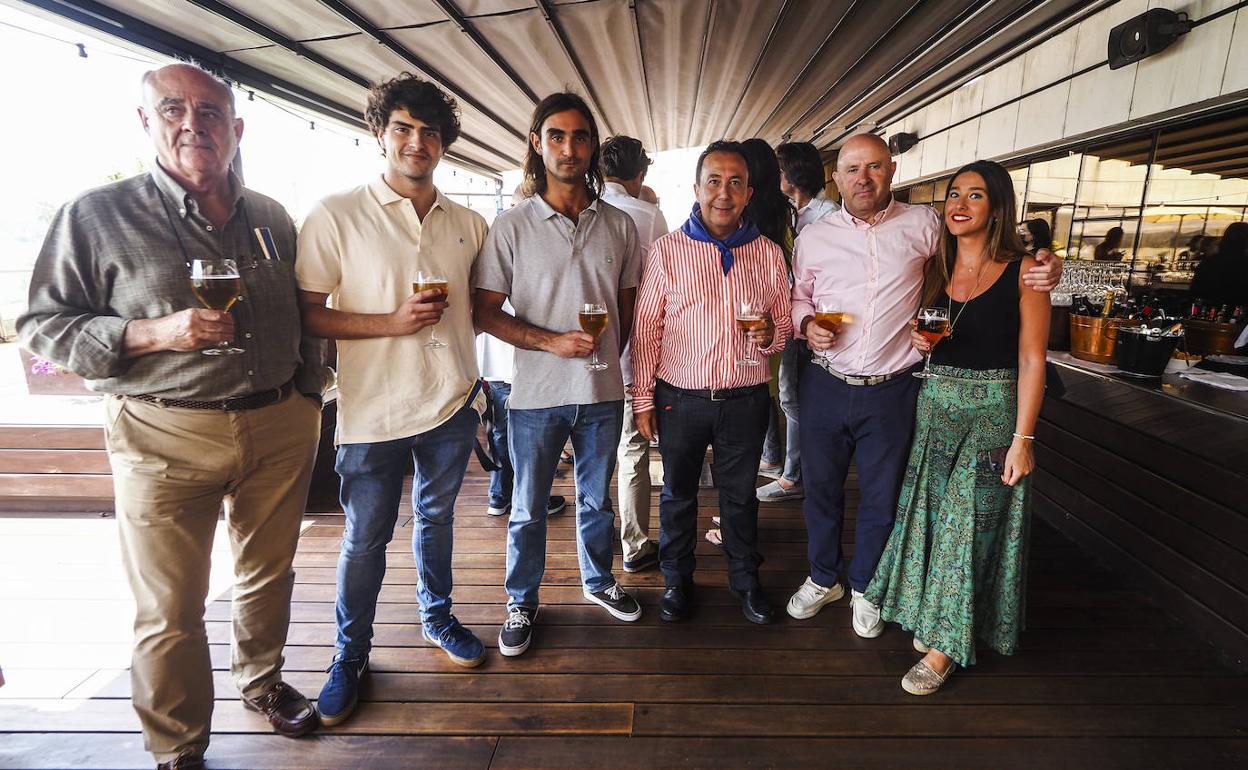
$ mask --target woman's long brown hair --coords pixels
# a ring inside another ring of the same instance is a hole
[[[950,180],[946,192],[960,176],[966,173],[977,173],[984,179],[989,203],[990,221],[987,243],[991,259],[998,262],[1011,262],[1025,255],[1025,248],[1016,230],[1016,204],[1012,178],[1004,167],[993,161],[977,160],[960,168]],[[929,306],[950,282],[957,254],[957,238],[950,233],[942,215],[942,231],[937,255],[928,261],[925,269],[922,306]]]

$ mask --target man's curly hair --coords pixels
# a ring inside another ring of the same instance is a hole
[[[452,145],[460,135],[460,111],[456,101],[432,83],[419,78],[409,72],[402,72],[396,77],[373,85],[370,90],[364,117],[374,136],[384,131],[394,110],[403,108],[414,118],[439,129],[444,150]]]

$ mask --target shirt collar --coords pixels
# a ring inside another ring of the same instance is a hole
[[[157,160],[154,164],[150,174],[158,189],[171,202],[177,205],[176,213],[180,218],[184,219],[198,207],[189,192],[163,168]],[[237,210],[240,203],[244,197],[244,188],[234,172],[231,168],[228,173],[231,192],[232,210]]]
[[[544,199],[540,194],[535,194],[527,199],[532,207],[534,217],[539,221],[545,221],[561,214],[548,203]],[[594,198],[584,211],[591,211],[597,214],[597,206],[600,198]]]
[[[890,195],[890,199],[885,208],[875,214],[867,221],[862,220],[851,214],[846,206],[842,206],[838,212],[844,219],[847,223],[856,228],[863,229],[867,229],[878,226],[889,218],[898,208],[898,203],[895,197]]]
[[[409,199],[401,195],[391,188],[385,180],[383,175],[379,174],[369,182],[368,187],[374,198],[380,206],[384,207],[403,202],[407,202]],[[435,187],[435,201],[430,210],[437,208],[446,209],[449,202],[440,190]]]
[[[632,197],[623,185],[615,182],[605,182],[602,193],[603,197],[613,196],[618,197]]]

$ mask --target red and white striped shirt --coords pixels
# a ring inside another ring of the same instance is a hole
[[[736,327],[735,310],[741,300],[748,300],[767,309],[776,327],[772,345],[759,351],[763,357],[782,350],[792,334],[790,288],[781,248],[763,236],[732,250],[734,262],[727,276],[723,272],[720,253],[713,243],[695,241],[678,229],[655,241],[648,256],[636,302],[632,339],[633,412],[651,411],[656,378],[683,389],[721,389],[751,386],[769,381],[769,366],[740,366],[736,362],[745,352],[744,333]]]

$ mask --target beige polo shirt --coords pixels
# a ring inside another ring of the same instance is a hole
[[[339,341],[337,366],[338,404],[337,443],[372,443],[423,434],[446,421],[464,405],[478,376],[469,293],[473,266],[488,230],[483,217],[439,194],[422,223],[410,201],[394,192],[379,175],[366,185],[327,197],[312,209],[299,231],[296,275],[300,290],[330,294],[330,307],[346,312],[376,314],[393,312],[412,292],[412,283],[418,270],[442,272],[449,280],[449,305],[435,331],[446,348],[427,348],[430,328],[408,336]],[[485,401],[478,397],[478,412]]]

